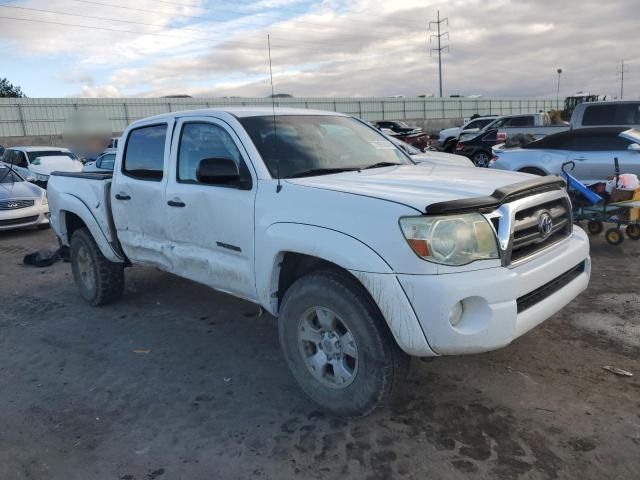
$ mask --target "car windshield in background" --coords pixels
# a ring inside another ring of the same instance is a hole
[[[73,153],[61,151],[31,151],[27,152],[30,162],[33,162],[37,158],[41,158],[51,156],[66,156],[72,159],[77,159],[77,156]]]
[[[299,176],[317,175],[389,165],[406,164],[411,163],[388,139],[375,130],[352,118],[338,116],[285,115],[277,116],[275,126],[273,116],[242,117],[240,121],[248,133],[273,177],[288,178]]]
[[[4,166],[0,166],[0,184],[19,182],[22,182],[23,180],[16,172]]]

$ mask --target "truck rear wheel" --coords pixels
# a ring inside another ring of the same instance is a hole
[[[311,273],[297,280],[287,291],[283,299],[278,322],[280,343],[286,360],[291,371],[304,392],[316,403],[325,409],[337,415],[351,417],[368,415],[378,406],[388,400],[398,382],[404,379],[408,370],[410,359],[397,345],[377,308],[364,289],[356,280],[343,273],[331,271],[321,271]]]
[[[111,262],[105,258],[92,236],[87,229],[83,228],[75,231],[72,236],[70,244],[70,258],[74,280],[80,291],[81,295],[86,301],[95,306],[105,305],[116,301],[122,294],[124,287],[124,264]]]

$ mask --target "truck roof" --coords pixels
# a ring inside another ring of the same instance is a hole
[[[215,116],[221,113],[226,113],[234,116],[238,118],[273,115],[274,111],[273,106],[248,106],[246,107],[225,107],[178,111],[158,115],[145,118],[132,123],[135,124],[142,122],[146,123],[150,120],[160,120],[178,117],[195,116]],[[294,115],[301,115],[316,116],[320,115],[327,116],[349,116],[342,113],[330,111],[304,109],[300,108],[287,108],[275,107],[275,116]]]
[[[70,151],[66,148],[47,146],[14,146],[12,147],[8,147],[7,150],[13,149],[17,149],[22,150],[26,152],[39,151],[46,150],[51,151],[68,152]]]

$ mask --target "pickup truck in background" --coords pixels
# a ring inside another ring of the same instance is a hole
[[[636,129],[640,129],[640,100],[632,100],[628,101],[610,101],[588,102],[578,104],[573,112],[570,122],[571,129],[607,127],[623,127]]]
[[[496,138],[498,143],[503,143],[510,137],[517,135],[524,135],[531,136],[535,141],[548,135],[570,129],[569,124],[564,122],[553,124],[548,114],[543,112],[539,113],[523,115],[515,115],[502,117],[489,125],[487,129],[496,129],[497,133]]]
[[[116,301],[124,291],[124,268],[133,264],[153,266],[258,304],[277,318],[280,343],[288,366],[304,392],[325,409],[344,416],[366,415],[387,399],[406,373],[411,356],[427,357],[479,353],[503,347],[553,315],[587,287],[591,267],[587,234],[572,225],[570,203],[561,179],[494,170],[416,163],[375,129],[355,118],[330,112],[255,107],[175,112],[136,121],[123,132],[112,173],[53,173],[48,186],[52,226],[61,244],[69,246],[72,274],[83,299],[96,306]]]

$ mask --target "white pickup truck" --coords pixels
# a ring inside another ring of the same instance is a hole
[[[136,264],[153,266],[259,304],[277,318],[281,347],[293,375],[310,398],[333,413],[349,416],[365,415],[387,399],[408,368],[409,356],[429,357],[483,352],[503,347],[558,311],[587,287],[591,268],[587,235],[572,224],[570,202],[559,177],[538,177],[519,173],[415,163],[380,133],[358,119],[335,113],[291,109],[233,108],[172,113],[137,121],[127,128],[119,145],[113,173],[53,173],[49,185],[51,223],[61,243],[69,246],[73,276],[82,296],[94,306],[114,302],[123,292],[125,266]]]

